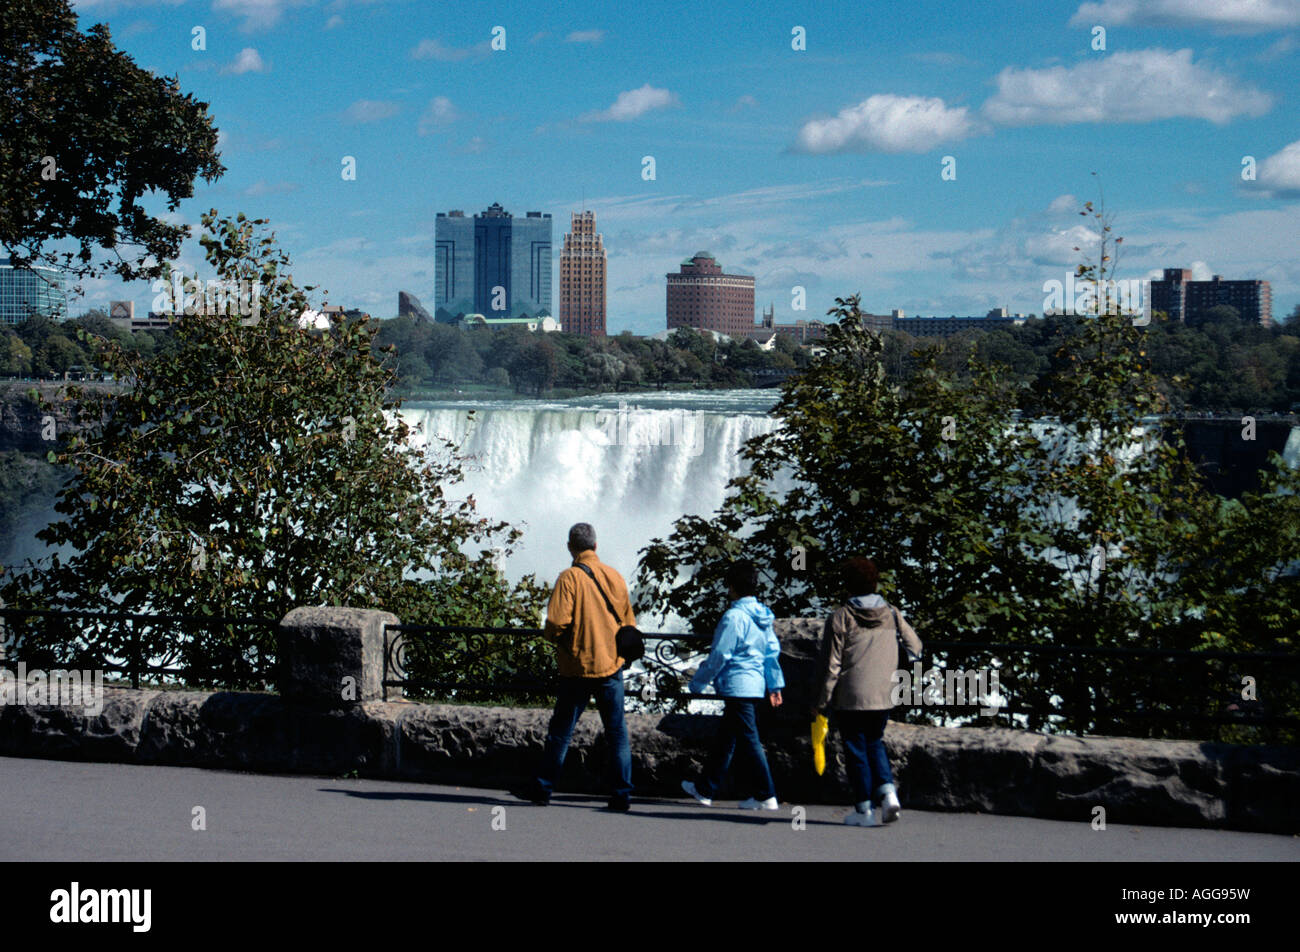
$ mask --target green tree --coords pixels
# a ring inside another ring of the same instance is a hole
[[[5,332],[0,342],[0,373],[11,375],[26,375],[32,373],[32,364],[33,354],[31,348],[20,338],[15,334]]]
[[[41,540],[74,553],[6,578],[2,594],[7,604],[67,609],[279,617],[297,605],[330,604],[389,609],[410,622],[535,626],[543,592],[530,578],[513,588],[501,579],[491,548],[508,553],[519,533],[476,513],[473,499],[452,500],[462,467],[455,446],[436,442],[428,456],[413,447],[388,391],[393,376],[372,355],[373,323],[338,319],[325,331],[298,327],[311,288],[297,288],[288,273],[289,259],[254,221],[217,219],[214,212],[204,215],[206,256],[221,280],[256,282],[262,289],[259,312],[251,321],[237,314],[188,316],[175,326],[176,350],[145,361],[110,339],[98,344],[102,366],[132,383],[123,393],[68,387],[85,431],[49,457],[74,473],[55,508],[62,518],[37,535]],[[143,651],[187,666],[197,681],[235,685],[264,683],[274,646],[265,638],[226,632],[179,641],[160,631]],[[111,637],[98,647],[120,655],[126,646]],[[75,648],[62,642],[45,646],[66,654]]]
[[[558,359],[555,347],[545,337],[527,342],[517,353],[508,368],[517,388],[529,388],[538,396],[553,386],[557,369]]]
[[[741,450],[749,472],[731,482],[724,504],[710,516],[687,515],[644,550],[636,581],[641,609],[678,614],[703,631],[716,622],[723,593],[721,575],[727,560],[748,556],[765,569],[765,597],[779,616],[826,612],[841,596],[835,566],[845,555],[870,554],[883,565],[882,588],[934,640],[1112,648],[1287,648],[1300,626],[1296,571],[1300,564],[1300,472],[1283,466],[1262,490],[1230,505],[1207,489],[1188,456],[1179,429],[1152,423],[1168,406],[1146,356],[1148,332],[1115,312],[1042,322],[1043,342],[1053,341],[1047,374],[1028,389],[971,356],[961,373],[932,346],[913,353],[900,387],[889,380],[884,341],[863,326],[857,297],[837,301],[823,356],[785,384],[774,413],[782,425]],[[1197,707],[1197,714],[1222,712],[1231,676],[1195,683],[1168,676],[1158,662],[1127,666],[1070,651],[1033,660],[971,648],[961,654],[961,667],[1009,663],[1007,689],[1034,728],[1139,734],[1163,729],[1142,715]],[[1079,266],[1080,279],[1104,281],[1113,276],[1118,246],[1109,217],[1087,205],[1102,240],[1094,260]],[[1277,710],[1294,712],[1300,700],[1281,690]]]
[[[84,366],[89,360],[88,355],[73,341],[61,333],[56,332],[47,337],[36,349],[33,356],[33,370],[37,375],[56,374],[63,374],[75,366]]]
[[[98,23],[83,34],[67,0],[11,0],[0,6],[0,195],[0,242],[16,263],[44,262],[83,277],[112,272],[125,280],[157,275],[161,262],[176,258],[189,229],[147,213],[140,200],[149,195],[164,198],[169,212],[192,195],[197,176],[211,182],[224,172],[216,151],[217,133],[205,104],[180,93],[177,79],[154,76],[114,47],[107,26]],[[50,250],[67,239],[80,245],[76,253]]]

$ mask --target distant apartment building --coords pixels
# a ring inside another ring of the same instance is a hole
[[[1270,282],[1259,280],[1242,280],[1226,281],[1219,275],[1214,275],[1210,281],[1193,281],[1191,269],[1164,269],[1162,279],[1152,281],[1150,288],[1151,309],[1165,312],[1170,320],[1182,323],[1198,318],[1211,308],[1221,305],[1234,307],[1245,322],[1268,326],[1272,325],[1272,298]]]
[[[906,317],[900,309],[891,312],[890,324],[892,329],[903,332],[915,337],[948,337],[966,330],[986,330],[1003,329],[1025,324],[1025,316],[1009,314],[1006,308],[995,308],[983,316]]]
[[[34,315],[40,315],[55,321],[65,320],[68,316],[64,273],[60,270],[37,265],[15,267],[9,257],[0,259],[0,324],[17,325],[25,322]]]
[[[130,301],[110,301],[109,318],[118,329],[130,332],[149,330],[164,330],[172,327],[176,319],[175,315],[168,313],[147,312],[145,317],[136,317],[134,302]]]
[[[754,328],[755,278],[749,275],[726,274],[711,254],[702,250],[681,264],[679,273],[667,275],[667,327],[670,331],[681,326],[718,331],[734,338],[746,338]]]
[[[595,211],[572,212],[570,231],[565,237],[560,256],[560,289],[559,312],[560,324],[567,332],[592,337],[606,336],[607,260],[602,237],[595,229]]]
[[[437,214],[435,221],[435,321],[453,324],[472,312],[495,318],[534,318],[552,313],[552,216],[534,210],[517,219],[496,203],[470,219],[460,210]]]

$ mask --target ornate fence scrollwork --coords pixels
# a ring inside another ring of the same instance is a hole
[[[386,626],[383,688],[402,687],[407,696],[451,700],[547,703],[554,693],[554,647],[537,630],[411,625]],[[646,633],[648,653],[628,670],[626,697],[633,708],[655,711],[683,710],[691,698],[684,689],[688,666],[706,651],[711,639],[707,636]]]

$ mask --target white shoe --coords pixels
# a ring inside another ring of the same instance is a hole
[[[846,825],[866,827],[876,827],[881,825],[874,813],[869,802],[863,804],[859,804],[843,819]]]
[[[738,804],[739,809],[775,811],[779,809],[778,801],[774,796],[761,801],[751,797]]]
[[[890,823],[896,821],[899,817],[901,813],[901,805],[897,797],[896,793],[891,790],[886,792],[883,798],[880,811],[883,823]]]
[[[683,780],[681,784],[682,789],[700,803],[705,806],[712,806],[712,799],[704,796],[699,793],[694,782],[687,780]]]

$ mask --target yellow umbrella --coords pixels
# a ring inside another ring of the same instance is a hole
[[[819,714],[813,721],[811,727],[811,735],[815,770],[818,775],[823,775],[826,763],[825,744],[829,729],[827,716]]]

